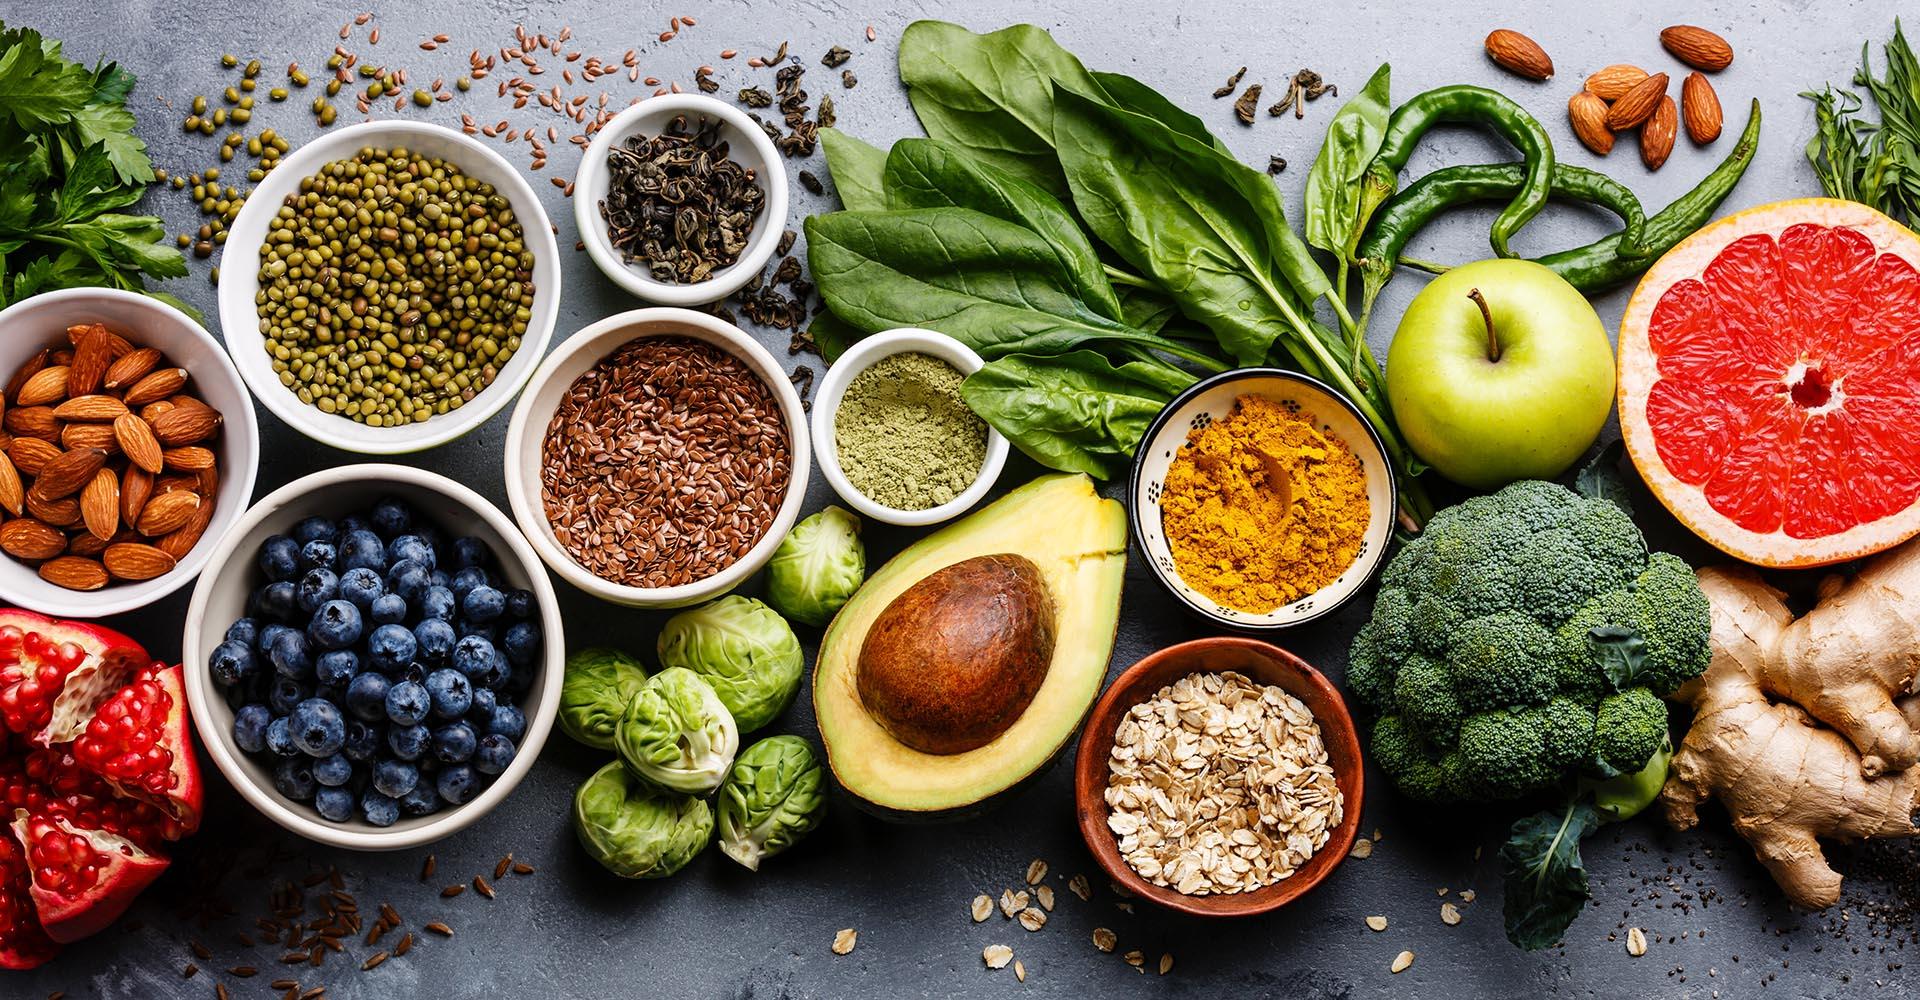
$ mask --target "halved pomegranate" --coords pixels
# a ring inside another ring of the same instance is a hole
[[[9,836],[0,836],[0,969],[30,969],[45,963],[58,952],[59,946],[48,937],[36,914],[31,892],[31,882],[25,849]]]
[[[99,932],[118,918],[141,892],[164,871],[170,862],[142,851],[128,839],[104,831],[82,829],[61,818],[48,815],[31,816],[19,810],[12,825],[15,837],[25,846],[31,897],[42,928],[51,940],[67,944]]]
[[[112,694],[98,709],[73,744],[72,752],[80,764],[104,778],[116,791],[159,807],[190,831],[197,828],[201,809],[201,790],[196,761],[188,742],[182,667],[152,665],[141,671],[132,683]]]
[[[42,746],[74,740],[99,705],[152,661],[144,649],[130,638],[114,630],[86,623],[59,621],[20,609],[0,609],[0,721],[8,730],[30,736]]]

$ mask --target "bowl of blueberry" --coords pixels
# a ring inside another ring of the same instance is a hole
[[[396,465],[357,465],[318,472],[279,489],[253,506],[216,549],[192,596],[183,643],[192,718],[212,761],[250,803],[284,827],[316,841],[359,850],[403,849],[438,840],[472,824],[506,796],[529,770],[550,729],[558,706],[564,644],[558,606],[540,560],[510,520],[472,490],[438,474]]]

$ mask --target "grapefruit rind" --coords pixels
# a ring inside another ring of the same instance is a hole
[[[1660,377],[1649,337],[1654,310],[1667,290],[1680,281],[1699,277],[1734,240],[1760,233],[1777,236],[1791,226],[1805,223],[1850,229],[1868,238],[1878,254],[1892,253],[1920,268],[1920,239],[1886,215],[1864,205],[1839,199],[1811,198],[1770,203],[1729,215],[1690,235],[1651,267],[1630,298],[1619,328],[1617,394],[1622,435],[1628,454],[1650,489],[1677,519],[1714,547],[1745,562],[1773,568],[1816,567],[1868,556],[1920,534],[1920,499],[1893,514],[1815,539],[1790,537],[1783,528],[1763,533],[1749,530],[1713,508],[1702,488],[1682,481],[1668,469],[1658,452],[1656,437],[1645,410],[1653,387]]]

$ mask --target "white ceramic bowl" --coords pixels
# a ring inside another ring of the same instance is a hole
[[[882,522],[905,526],[923,526],[944,522],[970,509],[989,491],[1001,473],[1009,453],[1009,443],[1003,435],[989,427],[986,454],[978,474],[970,486],[949,502],[926,509],[909,511],[885,506],[863,495],[846,477],[838,461],[834,419],[848,385],[859,373],[887,356],[900,353],[921,353],[944,360],[966,376],[985,366],[982,357],[956,339],[934,331],[916,328],[898,328],[861,339],[831,365],[814,396],[811,420],[819,466],[834,491],[859,513]]]
[[[436,473],[398,465],[362,464],[324,470],[294,481],[261,499],[220,545],[210,568],[194,591],[187,615],[182,650],[191,714],[201,742],[218,769],[251,805],[281,826],[314,841],[355,850],[397,850],[431,843],[473,824],[506,797],[529,771],[552,727],[558,707],[565,651],[564,626],[551,584],[525,540],[504,515],[472,490]],[[274,788],[270,767],[259,757],[247,755],[235,745],[232,735],[233,711],[210,673],[207,660],[233,621],[245,614],[249,593],[262,583],[256,560],[260,545],[271,535],[286,533],[308,515],[337,517],[364,510],[384,496],[398,496],[445,530],[449,537],[469,535],[485,540],[507,585],[532,591],[540,611],[543,645],[540,675],[521,703],[528,727],[508,768],[470,802],[420,817],[405,817],[382,829],[357,818],[341,824],[322,819],[309,804],[289,801]]]
[[[172,571],[157,578],[135,583],[113,583],[101,590],[83,594],[42,581],[33,567],[0,555],[0,600],[61,618],[96,618],[141,608],[177,590],[198,575],[221,539],[241,519],[252,493],[259,460],[259,437],[251,400],[225,350],[204,328],[176,308],[144,295],[112,289],[74,288],[29,297],[0,312],[0,383],[10,376],[26,359],[48,345],[69,346],[66,330],[71,325],[99,322],[139,345],[155,347],[190,374],[189,390],[224,415],[216,444],[221,475],[213,519],[198,543]]]
[[[571,335],[541,364],[511,416],[505,444],[505,484],[513,514],[522,531],[548,567],[572,585],[602,600],[637,608],[673,608],[689,606],[726,593],[764,565],[793,525],[805,496],[811,462],[807,423],[802,402],[775,357],[738,328],[703,312],[656,306],[610,316]],[[603,579],[576,562],[557,539],[547,518],[542,498],[542,443],[553,414],[575,380],[624,345],[640,337],[681,336],[709,343],[740,358],[766,383],[781,408],[791,443],[790,477],[784,499],[766,532],[742,558],[706,579],[678,586],[655,588],[632,587]]]
[[[1303,624],[1330,613],[1358,593],[1371,578],[1385,556],[1395,524],[1397,501],[1395,476],[1377,433],[1346,398],[1309,376],[1274,368],[1238,369],[1202,380],[1168,403],[1149,428],[1136,453],[1128,489],[1130,518],[1135,538],[1155,576],[1190,611],[1211,622],[1245,632],[1272,631]],[[1159,502],[1167,472],[1190,432],[1231,411],[1235,399],[1251,393],[1294,406],[1318,424],[1322,432],[1345,443],[1362,464],[1369,503],[1369,523],[1354,562],[1325,588],[1262,615],[1222,606],[1187,584],[1178,574],[1163,529]]]
[[[288,155],[254,189],[229,230],[218,296],[221,324],[235,363],[255,397],[276,417],[316,441],[350,452],[385,455],[422,451],[461,437],[505,407],[538,364],[554,327],[562,287],[558,245],[546,211],[521,173],[490,147],[453,129],[427,123],[389,120],[369,122],[326,132]],[[401,427],[370,427],[303,402],[278,380],[265,346],[256,309],[259,253],[272,219],[301,182],[329,163],[350,158],[362,147],[386,149],[402,147],[454,163],[466,174],[488,184],[508,200],[534,258],[532,316],[517,351],[487,388],[456,410]]]
[[[775,146],[747,115],[730,104],[699,94],[665,94],[646,99],[619,114],[600,129],[583,156],[576,176],[572,199],[577,229],[592,260],[605,274],[635,296],[659,305],[690,306],[717,301],[733,293],[759,273],[769,260],[784,229],[789,199],[786,169]],[[762,210],[749,235],[749,244],[735,263],[713,272],[707,281],[690,284],[660,282],[642,265],[628,264],[612,243],[599,208],[609,189],[608,153],[633,134],[658,135],[673,117],[685,114],[690,126],[701,116],[720,120],[730,159],[753,171],[766,194]]]

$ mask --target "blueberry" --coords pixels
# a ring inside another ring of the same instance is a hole
[[[493,645],[483,637],[470,635],[459,640],[453,649],[451,661],[453,666],[469,679],[477,684],[492,671],[495,652]]]
[[[231,686],[242,682],[258,668],[252,648],[244,642],[228,639],[216,646],[209,658],[209,671],[215,681],[224,686]],[[452,630],[448,626],[447,632],[450,637]]]
[[[301,751],[312,757],[325,757],[338,752],[345,743],[345,720],[338,707],[332,702],[317,697],[300,702],[289,717],[290,730],[295,743]]]
[[[369,824],[378,827],[390,826],[399,819],[400,811],[399,803],[393,798],[383,795],[373,790],[368,790],[361,795],[360,806],[361,814]]]
[[[344,650],[358,642],[363,632],[362,616],[359,607],[347,600],[336,598],[321,603],[307,627],[306,634],[313,645],[330,650]],[[314,570],[309,579],[315,574],[329,571]]]
[[[523,699],[531,689],[535,680],[536,670],[532,668],[510,671],[508,676],[495,688],[502,694],[518,700]]]
[[[376,722],[385,721],[387,717],[385,703],[392,682],[384,675],[373,671],[365,671],[355,675],[348,684],[343,706],[353,715],[366,722]]]
[[[483,726],[491,716],[498,704],[497,695],[492,689],[478,688],[473,690],[467,717],[478,727]]]
[[[367,517],[361,514],[351,514],[339,519],[336,537],[341,538],[358,531],[373,531],[373,525]]]
[[[506,600],[504,593],[489,585],[483,585],[468,591],[461,599],[461,610],[465,617],[472,622],[483,625],[498,619],[505,611]]]
[[[373,601],[369,611],[369,617],[377,624],[383,625],[400,623],[405,619],[408,609],[406,600],[395,594],[384,594]]]
[[[509,679],[519,672],[514,671],[503,653],[496,646],[490,667],[484,674],[474,680],[478,686],[497,690],[507,686]],[[530,670],[524,672],[531,674]]]
[[[360,674],[361,666],[359,655],[349,648],[326,652],[316,660],[315,669],[316,679],[323,685],[343,688],[342,702],[344,705],[345,690],[350,690],[347,686]]]
[[[457,670],[444,668],[429,673],[424,682],[432,703],[434,716],[441,719],[454,719],[466,714],[471,705],[473,687],[467,678]]]
[[[491,553],[488,544],[478,537],[467,536],[456,539],[452,544],[455,565],[459,568],[483,567],[490,561]]]
[[[283,676],[298,680],[310,678],[313,674],[313,663],[311,651],[306,634],[290,629],[276,634],[269,650],[269,657],[278,673]]]
[[[477,735],[472,727],[464,722],[453,722],[432,731],[432,748],[435,758],[445,763],[458,763],[468,760],[474,752],[477,744]]]
[[[443,569],[436,568],[429,573],[429,582],[431,587],[445,589],[449,589],[450,578],[449,574]]]
[[[387,738],[388,747],[397,758],[409,761],[417,760],[425,754],[431,742],[431,733],[423,723],[404,726],[395,726],[389,730]]]
[[[292,531],[292,538],[303,545],[316,541],[333,542],[337,536],[337,529],[333,522],[318,516],[310,516],[297,524]]]
[[[294,707],[311,696],[312,692],[309,686],[294,679],[283,676],[276,676],[269,689],[268,704],[276,715],[290,714]]]
[[[413,525],[413,513],[410,506],[398,498],[388,497],[377,502],[369,514],[372,527],[383,536],[390,538],[405,534]]]
[[[315,780],[322,786],[334,787],[343,786],[350,780],[353,770],[352,762],[344,754],[337,753],[316,759],[311,766]]]
[[[441,804],[433,783],[422,779],[406,794],[398,799],[402,812],[409,816],[423,816],[437,811]]]
[[[479,740],[473,759],[473,769],[485,774],[499,774],[510,764],[515,754],[515,744],[505,736],[497,734],[489,734]]]
[[[530,621],[519,621],[508,627],[503,636],[502,647],[510,664],[517,667],[524,667],[533,664],[539,656],[541,645],[541,632],[538,624]]]
[[[242,750],[248,753],[257,753],[265,749],[267,730],[272,720],[271,714],[267,706],[256,702],[242,706],[235,714],[232,730],[234,742]]]
[[[300,543],[284,535],[274,535],[262,543],[258,558],[258,567],[271,582],[290,581],[300,570]]]
[[[309,570],[319,568],[334,570],[337,564],[338,550],[332,541],[322,541],[316,540],[304,544],[301,551],[301,559],[303,567]]]
[[[316,784],[312,770],[311,761],[303,758],[293,758],[279,762],[274,771],[274,786],[281,794],[296,801],[308,801],[314,796]]]
[[[296,756],[300,753],[293,741],[287,717],[272,718],[264,731],[264,745],[266,749],[277,756],[288,757]]]
[[[448,587],[457,597],[462,597],[471,590],[487,583],[487,576],[484,570],[478,567],[469,566],[456,571],[450,579]]]
[[[385,702],[386,713],[390,721],[399,726],[410,726],[425,720],[431,709],[431,699],[424,685],[414,680],[405,680],[395,684],[389,689]]]
[[[403,560],[390,565],[387,574],[387,586],[389,591],[402,597],[412,604],[420,601],[431,584],[427,567],[420,563],[412,560]]]
[[[456,632],[463,637],[471,636],[483,639],[491,645],[497,642],[499,638],[499,628],[497,623],[489,624],[479,624],[463,617],[455,621]]]
[[[515,589],[507,593],[507,612],[509,616],[518,619],[527,619],[532,617],[536,609],[533,593],[525,589]]]
[[[387,547],[387,559],[390,565],[396,565],[404,561],[419,562],[426,570],[431,571],[436,567],[437,557],[432,548],[419,535],[403,535],[394,539]]]
[[[396,798],[405,794],[412,789],[419,779],[419,769],[412,764],[401,760],[383,759],[376,762],[372,767],[371,787],[382,794]]]
[[[471,800],[480,791],[481,783],[472,766],[460,764],[440,770],[436,783],[436,789],[440,798],[453,805],[461,805]]]
[[[267,625],[259,631],[256,641],[256,651],[263,656],[270,654],[273,644],[282,633],[292,633],[300,631],[283,624],[274,623]]]
[[[458,642],[453,626],[444,620],[427,618],[414,627],[413,632],[417,646],[417,656],[422,660],[434,663],[445,663]]]
[[[456,616],[458,601],[451,589],[445,586],[430,586],[423,595],[420,602],[421,613],[424,618],[452,622]]]
[[[329,569],[317,568],[308,571],[299,582],[297,592],[297,602],[300,609],[308,613],[316,612],[325,603],[338,597],[338,577]]]
[[[370,531],[358,531],[346,536],[340,547],[340,564],[343,569],[370,569],[377,572],[385,569],[385,547],[378,535]]]
[[[341,752],[351,761],[358,763],[366,763],[374,758],[384,741],[384,734],[380,728],[357,719],[347,721],[346,730],[346,738]]]
[[[348,821],[353,814],[354,798],[352,791],[342,787],[323,787],[316,789],[313,801],[315,809],[323,819],[333,822],[342,823]]]
[[[367,567],[357,567],[344,571],[339,578],[339,597],[352,603],[363,612],[369,611],[375,600],[385,592],[384,583],[378,571]]]
[[[256,610],[260,615],[280,621],[286,621],[292,618],[297,608],[297,593],[295,584],[290,581],[276,581],[263,588],[256,603]]]
[[[412,631],[400,624],[383,624],[373,630],[368,639],[367,647],[372,663],[376,668],[389,671],[405,666],[414,660],[418,652],[418,644]]]
[[[501,735],[516,742],[524,735],[526,724],[525,716],[517,706],[509,704],[500,704],[494,710],[485,727],[487,733]]]
[[[259,633],[260,625],[254,618],[244,617],[234,621],[229,627],[223,637],[224,641],[234,641],[251,646],[257,639]]]

